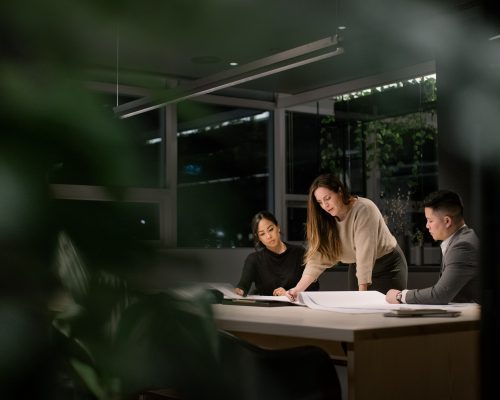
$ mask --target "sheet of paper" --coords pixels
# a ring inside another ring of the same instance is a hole
[[[228,283],[207,283],[206,286],[212,289],[216,289],[223,293],[225,299],[241,299],[257,301],[269,301],[288,302],[292,301],[286,296],[273,296],[255,295],[241,296],[234,293],[234,286]],[[306,305],[299,300],[298,300],[293,303],[300,305]]]
[[[384,293],[376,291],[318,291],[316,292],[301,292],[294,303],[314,309],[356,314],[359,313],[374,313],[385,312],[393,310],[416,309],[432,309],[459,310],[468,307],[477,307],[477,305],[472,303],[454,303],[447,305],[398,304],[390,304],[386,302]],[[257,295],[241,296],[234,293],[234,286],[229,283],[205,283],[203,285],[209,288],[218,290],[223,293],[225,299],[243,299],[257,301],[268,301],[291,302],[287,296],[265,296]]]
[[[457,303],[446,305],[397,304],[390,304],[386,302],[384,293],[373,291],[321,291],[317,292],[301,292],[300,299],[308,308],[347,313],[370,313],[385,312],[389,310],[414,309],[434,309],[457,310],[478,305],[467,303]]]
[[[203,286],[220,291],[224,296],[224,298],[229,299],[244,299],[245,297],[239,295],[234,292],[235,287],[229,283],[205,283],[207,284],[202,284]]]
[[[372,308],[387,304],[385,300],[385,295],[376,291],[320,291],[316,292],[302,292],[301,297],[305,303],[312,306],[335,307],[362,308]]]

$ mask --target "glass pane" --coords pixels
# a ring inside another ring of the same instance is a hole
[[[272,149],[272,113],[257,110],[218,106],[194,102],[182,102],[178,107],[178,247],[229,247],[252,246],[253,242],[249,236],[251,218],[258,211],[269,208],[270,167],[272,160],[270,153]]]
[[[163,111],[153,110],[136,116],[116,121],[116,124],[122,125],[122,132],[125,137],[124,144],[128,145],[127,149],[116,148],[115,156],[130,157],[126,162],[133,167],[126,176],[120,176],[120,182],[116,181],[106,173],[107,169],[106,160],[103,156],[99,143],[107,143],[104,137],[102,142],[96,141],[95,148],[86,148],[77,142],[65,147],[55,149],[55,160],[49,175],[50,183],[67,184],[106,185],[112,185],[138,187],[160,187],[163,183],[163,175],[162,160],[164,156],[164,131],[160,116]],[[116,103],[116,97],[109,95],[100,94],[96,96],[102,108],[111,118],[115,118],[112,110]],[[119,105],[135,99],[132,97],[122,96],[119,100]]]
[[[178,247],[203,247],[210,248],[233,247],[253,247],[250,224],[252,216],[260,210],[266,208],[267,194],[267,179],[255,177],[229,181],[213,182],[209,184],[198,184],[178,187]]]
[[[302,194],[307,193],[311,183],[317,175],[320,168],[320,144],[321,116],[298,112],[292,112],[288,111],[286,114],[286,152],[287,158],[286,181],[286,187],[287,193],[294,194]]]
[[[307,207],[287,207],[287,240],[289,241],[304,242],[306,237],[305,232],[306,221],[307,215]]]
[[[336,111],[348,118],[356,140],[363,144],[365,153],[364,167],[367,180],[377,179],[378,195],[394,197],[398,191],[409,193],[412,200],[422,200],[427,193],[437,188],[437,130],[435,76],[430,76],[425,79],[421,78],[392,84],[342,96],[337,99],[335,106]]]
[[[336,112],[334,116],[324,116],[321,121],[321,134],[320,138],[321,148],[321,163],[319,173],[330,172],[335,174],[344,180],[348,185],[352,194],[365,195],[366,191],[366,178],[364,168],[364,159],[363,144],[359,136],[354,129],[355,125],[352,120],[350,113]]]
[[[115,237],[119,240],[116,234],[128,239],[147,240],[155,241],[160,240],[159,217],[159,205],[152,203],[138,203],[91,201],[74,200],[54,200],[58,221],[68,232],[77,234],[102,235],[105,237]]]

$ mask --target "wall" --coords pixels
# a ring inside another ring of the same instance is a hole
[[[251,248],[237,248],[233,249],[170,249],[160,250],[152,273],[148,273],[144,282],[151,290],[163,290],[174,284],[181,282],[214,282],[229,283],[236,285],[239,280],[242,268],[246,257],[255,250]],[[327,271],[320,276],[320,290],[347,290],[347,272],[345,267],[338,267]],[[431,286],[438,280],[439,270],[425,267],[415,267],[410,270],[408,288],[419,288]]]
[[[141,277],[141,284],[154,291],[159,290],[163,290],[173,285],[181,283],[204,282],[216,282],[237,284],[246,257],[254,250],[251,248],[237,248],[233,249],[163,249],[159,250],[153,263],[145,276]]]

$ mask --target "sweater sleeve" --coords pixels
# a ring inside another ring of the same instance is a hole
[[[330,268],[339,261],[334,261],[327,259],[317,252],[311,258],[307,263],[304,270],[303,275],[308,275],[312,276],[315,280],[328,268]]]
[[[245,261],[241,276],[239,281],[236,286],[244,291],[245,295],[249,293],[248,292],[253,282],[255,282],[256,270],[256,260],[255,253],[251,253],[253,254],[248,255]]]

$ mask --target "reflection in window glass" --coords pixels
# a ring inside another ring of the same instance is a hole
[[[272,159],[269,155],[272,150],[271,113],[257,110],[218,106],[194,102],[183,102],[178,105],[178,197],[177,205],[178,215],[178,247],[231,247],[252,246],[253,242],[250,233],[250,224],[252,216],[258,211],[269,208],[269,183]]]

